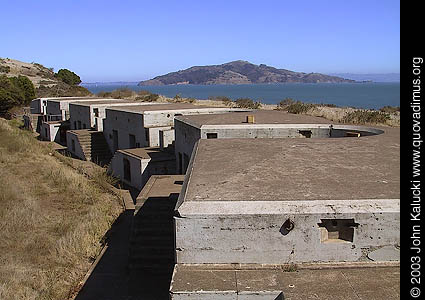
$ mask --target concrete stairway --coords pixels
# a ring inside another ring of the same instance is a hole
[[[161,275],[169,277],[173,269],[175,257],[174,240],[173,213],[176,201],[175,197],[148,197],[141,206],[136,208],[133,220],[132,233],[130,237],[130,255],[129,266],[132,271],[140,271],[147,272],[154,275]]]
[[[84,153],[86,160],[92,161],[102,166],[107,165],[110,161],[112,157],[109,147],[104,136],[102,132],[89,130],[74,130],[75,133],[77,133],[78,138],[81,148]]]

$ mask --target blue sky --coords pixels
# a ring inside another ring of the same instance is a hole
[[[304,72],[339,73],[398,73],[400,56],[400,10],[399,1],[388,0],[376,1],[370,0],[334,1],[318,0],[290,1],[286,0],[274,1],[220,1],[125,1],[92,1],[88,0],[32,1],[0,0],[2,11],[0,21],[3,31],[0,47],[0,57],[7,57],[29,62],[37,62],[54,69],[67,68],[79,74],[84,82],[103,81],[138,81],[197,65],[219,64],[240,59],[257,64],[263,63],[275,67]]]

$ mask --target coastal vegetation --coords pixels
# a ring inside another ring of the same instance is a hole
[[[30,132],[18,129],[19,122],[0,119],[0,238],[2,242],[0,246],[0,299],[58,300],[67,299],[73,294],[92,263],[101,251],[104,237],[111,225],[122,211],[121,200],[106,191],[102,186],[108,183],[107,175],[103,169],[99,168],[96,180],[90,180],[76,169],[70,167],[70,159],[55,152],[48,144],[37,141]]]
[[[107,91],[101,91],[96,94],[96,96],[102,98],[106,98],[123,99],[139,101],[144,102],[155,102],[159,100],[160,96],[157,94],[155,94],[145,90],[141,90],[136,92],[126,87],[122,88],[121,88],[106,92]]]
[[[258,109],[261,107],[261,103],[253,100],[249,98],[240,98],[234,101],[237,107],[241,108],[254,109]]]
[[[71,85],[77,85],[81,83],[81,80],[79,76],[73,72],[67,69],[60,69],[55,75],[55,77],[60,79],[65,83]]]
[[[344,123],[365,124],[371,123],[372,124],[384,124],[389,120],[391,119],[389,113],[379,111],[357,110],[353,111],[345,114],[341,121]]]
[[[93,95],[85,88],[78,85],[81,81],[80,77],[73,72],[67,69],[62,69],[55,73],[53,68],[49,68],[45,67],[41,64],[34,62],[28,63],[8,58],[0,58],[0,76],[13,77],[25,76],[27,78],[32,82],[35,90],[35,97],[49,97],[72,96],[88,96]],[[6,100],[0,97],[0,104]]]
[[[400,126],[400,111],[399,107],[385,106],[379,110],[372,110],[360,109],[345,107],[338,107],[333,104],[319,104],[307,103],[289,98],[285,98],[277,104],[276,109],[286,111],[289,113],[298,114],[305,114],[315,116],[323,117],[332,121],[335,121],[343,123],[358,124],[372,124],[396,126]]]
[[[4,114],[14,107],[20,106],[24,106],[29,104],[31,100],[35,98],[35,90],[34,86],[30,80],[26,76],[8,77],[4,75],[0,75],[0,114]]]

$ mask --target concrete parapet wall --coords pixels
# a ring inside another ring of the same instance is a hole
[[[68,130],[66,133],[67,147],[67,151],[76,157],[77,157],[82,160],[87,160],[87,159],[82,148],[77,134],[73,132]]]
[[[141,159],[127,154],[120,151],[117,151],[113,157],[109,166],[109,171],[113,176],[118,178],[125,183],[137,189],[141,190],[149,178],[143,178],[143,172],[147,167],[150,159]],[[130,164],[130,180],[127,180],[124,175],[124,159],[128,160]]]
[[[170,128],[171,129],[161,130],[159,132],[159,146],[161,150],[163,150],[173,143],[174,139],[175,133],[174,129]]]
[[[368,252],[384,246],[399,244],[399,200],[341,200],[293,201],[216,201],[199,202],[193,201],[184,202],[178,210],[180,217],[175,217],[177,262],[193,264],[200,263],[242,263],[281,264],[303,262],[330,262],[367,260],[366,256]],[[292,224],[293,228],[289,229],[288,224]]]
[[[193,123],[186,119],[180,120],[178,117],[175,121],[175,139],[176,159],[179,160],[178,153],[185,154],[190,157],[197,139],[208,139],[213,134],[213,138],[220,139],[250,138],[254,139],[271,138],[339,138],[346,137],[347,133],[356,134],[360,136],[367,136],[381,134],[383,130],[364,126],[344,125],[322,124],[237,124],[215,125],[200,125]]]

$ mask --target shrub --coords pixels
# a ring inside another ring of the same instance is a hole
[[[385,106],[380,109],[381,112],[389,113],[392,114],[390,113],[395,113],[400,111],[400,107],[389,106]]]
[[[159,96],[158,94],[150,94],[148,95],[144,97],[143,96],[143,101],[148,102],[156,102],[158,100]]]
[[[240,98],[235,101],[237,107],[242,108],[257,109],[261,107],[261,103],[257,102],[254,102],[252,99],[248,98]]]
[[[279,110],[284,110],[290,105],[294,103],[294,100],[291,98],[286,98],[282,100],[278,103],[277,108]]]
[[[141,90],[137,92],[137,95],[140,96],[147,96],[151,95],[151,92],[150,92],[146,90]]]
[[[0,75],[0,112],[4,113],[13,107],[27,105],[35,96],[35,91],[34,87],[32,83],[28,78],[24,76],[12,77],[9,78],[4,75]]]
[[[182,102],[183,100],[183,98],[179,95],[181,94],[176,94],[173,98],[174,101],[177,102]]]
[[[101,91],[97,93],[96,96],[100,98],[107,98],[111,97],[111,92]]]
[[[233,102],[229,97],[225,96],[217,96],[213,97],[208,97],[209,101],[210,100],[220,101],[227,106],[230,106]]]
[[[73,72],[67,69],[60,69],[55,75],[55,77],[60,79],[65,83],[71,85],[77,85],[81,83],[81,80],[79,76]]]
[[[89,96],[93,94],[85,88],[81,86],[73,86],[60,82],[58,84],[51,86],[40,85],[40,87],[36,89],[36,93],[37,97],[53,97],[74,96]]]
[[[390,119],[389,113],[377,111],[360,110],[356,110],[356,111],[346,113],[342,119],[342,122],[345,123],[366,124],[364,123],[386,123],[386,121]]]
[[[110,97],[119,99],[128,98],[132,97],[134,93],[134,91],[126,87],[122,88],[120,88],[112,91],[110,95]]]
[[[324,103],[320,103],[319,106],[323,107],[327,107],[334,108],[338,106],[334,104]]]
[[[0,66],[0,72],[7,73],[11,72],[10,71],[10,67],[8,66]]]
[[[310,103],[304,103],[300,101],[297,101],[293,102],[292,98],[291,101],[288,101],[282,106],[279,107],[283,110],[285,110],[289,113],[296,114],[301,114],[306,113],[311,109],[315,107],[315,105]],[[279,103],[278,108],[280,104],[281,103]]]
[[[28,77],[19,75],[18,77],[13,77],[9,78],[14,84],[19,89],[23,92],[24,96],[23,103],[24,105],[29,104],[31,100],[35,98],[35,90],[34,86],[31,81]]]

